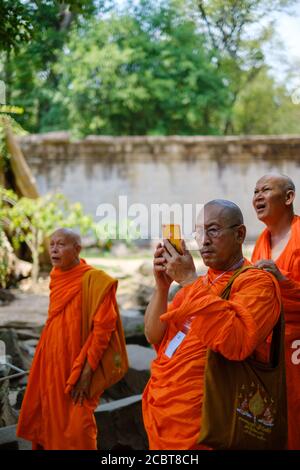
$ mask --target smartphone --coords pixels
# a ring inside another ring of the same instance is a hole
[[[162,235],[164,239],[168,239],[172,245],[177,251],[179,254],[183,254],[181,246],[181,232],[180,225],[178,224],[163,224],[162,227]]]

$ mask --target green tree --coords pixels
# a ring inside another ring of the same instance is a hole
[[[73,30],[66,52],[62,53],[57,68],[61,78],[54,100],[63,104],[64,108],[69,110],[68,124],[78,135],[97,134],[129,135],[134,134],[217,134],[226,109],[228,94],[223,75],[212,61],[212,53],[206,49],[204,35],[198,33],[196,23],[188,17],[180,2],[166,1],[163,6],[150,1],[141,3],[138,10],[91,21]]]
[[[5,244],[4,229],[3,231],[2,225],[0,220],[0,261],[1,259],[0,266],[0,288],[6,288],[7,284],[7,281],[9,273],[9,255],[8,250]]]
[[[233,109],[233,126],[238,134],[300,134],[300,105],[294,104],[290,95],[284,87],[275,83],[274,79],[269,75],[267,69],[263,68],[259,73],[254,80],[249,83],[240,93]]]
[[[26,112],[17,119],[25,129],[31,132],[44,132],[54,130],[72,130],[76,135],[99,134],[127,135],[136,134],[225,134],[239,132],[238,114],[244,122],[248,118],[243,115],[240,96],[245,97],[253,84],[258,87],[257,77],[266,70],[263,47],[273,36],[272,13],[281,9],[285,11],[297,0],[125,0],[121,2],[110,0],[44,0],[3,0],[1,5],[4,21],[0,28],[0,39],[4,37],[2,54],[0,46],[0,78],[6,82],[8,104],[22,106]],[[288,127],[283,119],[278,118],[278,130]],[[294,125],[288,111],[285,115],[291,129]],[[288,109],[289,101],[282,99]],[[272,89],[277,97],[276,85]]]
[[[5,128],[8,124],[15,135],[27,135],[26,131],[10,116],[0,111],[0,176],[9,169],[9,165],[10,155],[7,146],[7,142]],[[0,184],[2,183],[0,177]]]
[[[206,32],[212,46],[216,52],[216,58],[219,68],[227,75],[231,97],[227,111],[227,116],[223,130],[225,134],[237,132],[233,124],[233,110],[240,93],[256,78],[260,71],[266,67],[263,49],[263,45],[271,39],[274,34],[274,30],[270,13],[277,11],[288,11],[289,7],[295,4],[297,0],[242,0],[191,0],[192,5],[197,5],[200,13],[200,23],[202,30]]]
[[[0,78],[6,83],[6,94],[8,104],[22,106],[26,111],[24,115],[19,117],[19,122],[27,131],[36,131],[43,128],[47,129],[48,122],[58,121],[58,124],[64,121],[64,109],[60,106],[53,106],[52,94],[58,84],[58,79],[55,69],[57,57],[67,41],[72,24],[78,24],[97,12],[105,9],[105,5],[111,3],[104,0],[47,0],[43,1],[37,0],[29,0],[25,2],[18,0],[4,0],[3,5],[5,18],[4,25],[0,31],[0,38],[4,39],[0,61]]]
[[[33,23],[32,25],[33,18],[31,8],[26,4],[20,1],[8,0],[2,0],[0,4],[0,16],[1,20],[0,27],[0,50],[7,51],[13,49],[17,49],[22,44],[27,42],[31,39],[33,31]]]
[[[45,239],[58,227],[77,227],[83,235],[91,229],[93,223],[91,217],[84,214],[80,203],[70,204],[62,194],[48,195],[35,199],[23,198],[18,198],[14,192],[0,187],[0,221],[9,232],[11,236],[14,246],[17,247],[21,242],[25,242],[31,253],[33,266],[32,267],[32,279],[33,283],[37,283],[40,266],[39,263],[39,255],[43,252]]]
[[[104,2],[96,2],[89,0],[34,0],[27,0],[26,2],[19,0],[2,0],[0,4],[0,15],[1,19],[0,30],[0,50],[6,51],[11,49],[18,50],[21,45],[28,42],[36,36],[36,27],[42,27],[39,22],[40,16],[40,12],[43,10],[49,14],[48,19],[50,25],[51,23],[51,17],[53,17],[53,12],[56,19],[56,26],[58,30],[67,29],[74,16],[79,14],[84,15],[94,13],[96,8],[96,3],[100,4]]]

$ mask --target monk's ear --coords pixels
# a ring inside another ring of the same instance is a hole
[[[245,225],[241,224],[237,229],[236,231],[237,241],[241,244],[243,244],[244,241],[246,236],[246,229]]]
[[[76,255],[79,256],[80,252],[82,248],[81,245],[77,244],[76,244],[74,248],[75,248]]]
[[[293,204],[295,197],[295,191],[291,189],[286,192],[285,201],[285,205],[289,206]]]

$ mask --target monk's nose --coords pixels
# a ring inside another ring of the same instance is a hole
[[[254,195],[254,199],[257,199],[262,198],[262,193],[259,191],[257,191]]]
[[[207,234],[206,235],[206,231],[203,236],[203,238],[202,242],[203,246],[205,246],[211,244],[211,240]]]
[[[258,195],[258,194],[253,197],[253,202],[256,203],[260,200],[262,199],[261,195]]]

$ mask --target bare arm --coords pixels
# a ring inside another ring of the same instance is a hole
[[[171,282],[175,280],[182,286],[192,283],[197,279],[197,275],[192,257],[186,249],[183,239],[181,243],[183,253],[181,256],[170,243],[168,240],[164,240],[164,245],[159,243],[154,254],[154,274],[156,282],[156,289],[147,308],[145,316],[145,335],[149,343],[154,344],[160,343],[167,328],[167,322],[161,321],[160,316],[167,311],[168,305],[168,293]]]
[[[146,310],[145,317],[145,335],[149,343],[154,344],[158,344],[162,339],[166,329],[167,323],[160,320],[160,315],[166,312],[167,308],[168,290],[161,290],[156,289]]]
[[[156,283],[156,289],[146,310],[145,317],[145,335],[149,343],[154,344],[160,343],[166,330],[167,322],[160,321],[160,315],[167,311],[169,288],[173,280],[166,273],[166,259],[163,257],[164,247],[159,243],[154,254],[153,267],[153,271]]]

